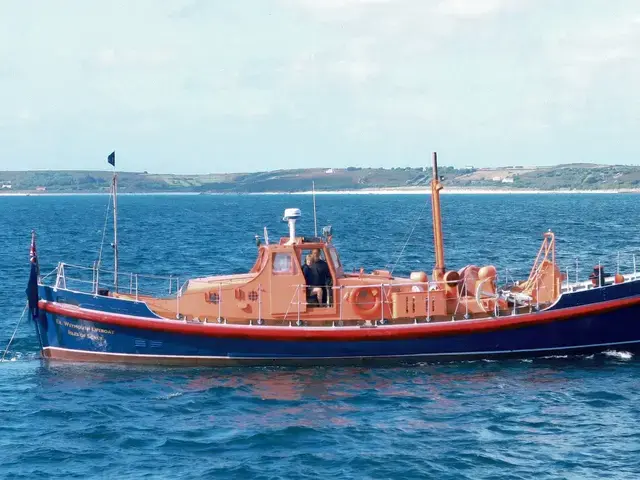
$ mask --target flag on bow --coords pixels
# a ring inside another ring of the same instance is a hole
[[[39,295],[38,294],[38,288],[39,266],[38,262],[35,238],[35,232],[32,232],[32,236],[30,252],[30,263],[31,267],[26,293],[28,301],[28,307],[33,318],[37,318],[39,313],[38,306]]]
[[[115,169],[115,151],[108,156],[108,163],[112,165]]]

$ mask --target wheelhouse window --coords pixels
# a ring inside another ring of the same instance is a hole
[[[337,269],[341,267],[342,267],[337,251],[333,248],[332,247],[329,251],[335,268]]]
[[[296,274],[296,269],[294,260],[291,253],[274,253],[273,260],[273,274],[287,274],[291,275]]]
[[[333,263],[336,274],[339,278],[343,276],[343,267],[340,260],[339,255],[336,249],[334,248],[328,248],[329,252],[331,256],[332,262]]]

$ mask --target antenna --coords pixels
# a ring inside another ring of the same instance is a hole
[[[317,223],[316,205],[315,192],[315,183],[316,182],[312,181],[312,192],[313,202],[314,222],[314,236],[316,237],[318,236]]]

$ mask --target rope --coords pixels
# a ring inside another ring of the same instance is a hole
[[[413,233],[427,206],[427,202],[425,202],[419,214],[414,222],[413,226],[407,237],[407,238],[394,264],[389,273],[392,274],[396,267],[399,261],[402,256],[404,251],[408,244]]]
[[[107,225],[109,214],[111,203],[111,192],[113,191],[110,191],[110,195],[108,201],[106,211],[102,237],[97,264],[97,269],[99,270],[100,269],[101,261],[105,239]]]
[[[11,337],[6,348],[5,349],[1,359],[0,358],[0,362],[4,362],[5,361],[5,357],[13,341],[19,326],[28,308],[28,303],[27,303],[19,319]]]

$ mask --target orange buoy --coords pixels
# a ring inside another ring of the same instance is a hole
[[[447,271],[444,276],[443,279],[445,283],[445,288],[446,296],[450,298],[455,298],[458,294],[458,284],[460,280],[460,274],[456,271]]]
[[[424,283],[428,282],[428,277],[426,273],[422,271],[418,271],[416,272],[411,272],[410,274],[410,278],[413,282],[420,283]]]
[[[414,292],[419,292],[426,291],[428,286],[428,277],[426,273],[422,271],[417,272],[411,272],[410,279],[414,284],[411,289]]]
[[[497,275],[497,271],[495,267],[491,265],[483,267],[479,269],[478,274],[478,278],[481,283],[482,281],[482,288],[484,292],[491,293],[495,293],[496,289],[495,282]]]

